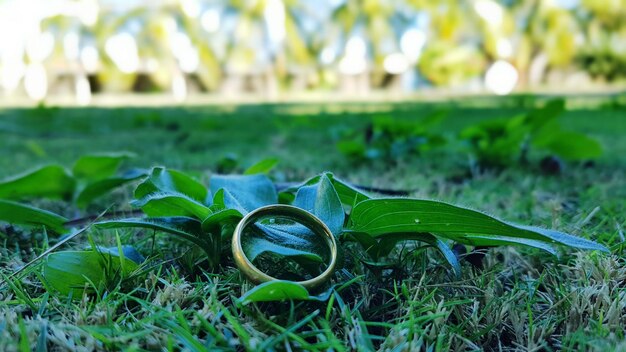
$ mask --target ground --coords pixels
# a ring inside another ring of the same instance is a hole
[[[364,127],[374,116],[385,115],[410,120],[436,110],[448,110],[448,118],[438,129],[451,140],[463,127],[493,117],[511,117],[526,110],[528,101],[523,99],[483,99],[433,103],[355,103],[126,108],[37,108],[0,111],[0,177],[7,177],[53,161],[68,166],[81,155],[91,152],[132,151],[138,158],[126,163],[126,167],[164,166],[185,171],[206,182],[209,173],[225,168],[225,160],[236,161],[235,172],[266,157],[276,157],[281,161],[271,175],[276,182],[301,181],[323,171],[332,171],[335,175],[356,184],[382,188],[410,189],[413,197],[442,200],[478,209],[510,221],[553,228],[600,242],[610,248],[611,254],[561,249],[558,258],[527,248],[505,247],[488,250],[480,268],[463,259],[463,275],[457,279],[441,257],[433,251],[398,252],[405,260],[390,273],[376,275],[357,261],[348,269],[363,278],[327,303],[293,302],[237,305],[234,300],[251,287],[227,259],[218,272],[208,272],[190,262],[189,246],[162,236],[155,237],[135,231],[120,232],[124,243],[132,244],[152,260],[153,266],[135,287],[119,287],[99,296],[87,296],[77,301],[45,293],[35,271],[22,279],[17,290],[0,289],[0,350],[51,350],[184,349],[371,350],[453,349],[458,350],[626,350],[626,305],[623,233],[626,222],[626,107],[616,104],[585,104],[571,99],[561,124],[600,140],[605,154],[593,164],[571,163],[558,175],[546,174],[537,165],[542,153],[531,153],[529,165],[468,173],[469,155],[461,143],[451,141],[446,147],[397,160],[356,162],[337,152],[335,138],[341,130]],[[6,276],[43,251],[48,242],[38,231],[13,233],[5,228],[0,233],[0,272]],[[117,209],[127,209],[132,187],[105,196],[82,213],[56,201],[35,201],[35,205],[74,217],[95,214],[112,205]],[[99,244],[114,245],[111,233],[90,233]],[[85,248],[87,237],[73,241],[68,247]]]

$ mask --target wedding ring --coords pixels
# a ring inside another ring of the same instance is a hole
[[[245,229],[263,217],[283,217],[297,222],[307,227],[316,234],[322,237],[326,242],[330,251],[330,262],[325,270],[319,275],[311,279],[295,282],[308,289],[312,289],[317,287],[328,281],[332,276],[336,266],[337,258],[337,245],[334,236],[328,227],[318,217],[307,211],[297,207],[289,205],[280,205],[270,205],[259,208],[249,213],[239,222],[234,231],[232,239],[232,249],[235,264],[250,281],[258,284],[270,281],[281,280],[265,273],[255,266],[251,262],[243,251],[242,242],[242,236]]]

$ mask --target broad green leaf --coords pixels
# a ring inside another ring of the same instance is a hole
[[[331,175],[331,179],[334,187],[342,203],[346,206],[350,207],[363,201],[372,198],[364,192],[346,182],[339,179]]]
[[[104,179],[113,176],[117,171],[122,162],[127,159],[135,157],[134,153],[122,152],[120,153],[106,153],[87,155],[80,157],[75,163],[72,171],[75,177],[81,179],[86,179],[92,181]]]
[[[210,179],[210,189],[213,194],[217,193],[220,189],[224,189],[224,206],[228,209],[236,209],[244,214],[263,206],[277,203],[278,199],[274,184],[264,175],[212,175]]]
[[[242,247],[248,258],[253,261],[260,255],[264,253],[272,253],[279,256],[299,258],[318,263],[323,262],[322,253],[327,252],[325,240],[313,232],[303,225],[297,224],[265,224],[255,223],[256,230],[249,233],[242,239]]]
[[[61,216],[48,211],[29,206],[6,200],[0,200],[0,221],[4,221],[9,223],[36,226],[44,226],[53,231],[60,234],[68,232],[68,230],[64,225],[67,219]]]
[[[154,167],[150,175],[136,188],[134,196],[139,199],[155,193],[164,193],[181,194],[202,204],[207,204],[208,198],[208,191],[206,187],[189,176],[179,171],[172,170],[159,167]]]
[[[91,203],[95,199],[103,195],[116,188],[145,176],[146,172],[143,170],[132,170],[134,171],[115,177],[113,177],[95,181],[86,185],[78,194],[76,200],[76,204],[80,207],[85,207]]]
[[[154,193],[146,196],[141,199],[131,201],[131,205],[141,208],[148,216],[153,217],[184,216],[192,216],[202,220],[211,214],[211,210],[203,204],[183,194],[171,193]]]
[[[122,267],[120,257],[110,253],[101,253],[97,251],[89,250],[91,251],[63,251],[50,254],[46,259],[43,266],[43,278],[49,286],[62,295],[67,295],[71,293],[74,298],[80,298],[86,286],[93,284],[99,289],[113,281],[129,276],[138,266],[133,260],[125,260]],[[88,290],[94,289],[90,285]]]
[[[217,208],[212,206],[211,208],[212,212],[208,217],[203,220],[202,224],[202,228],[206,231],[208,231],[212,228],[220,224],[227,223],[235,223],[242,219],[243,217],[242,213],[236,209],[228,209],[221,207]],[[224,190],[220,190],[221,193]]]
[[[71,198],[76,186],[76,182],[66,169],[58,165],[48,165],[35,170],[11,177],[0,182],[0,198],[9,199],[18,199],[35,197],[39,197],[67,199]]]
[[[346,182],[337,178],[331,173],[324,173],[331,181],[338,195],[341,202],[346,210],[349,210],[353,205],[371,198],[367,194]],[[281,192],[281,200],[290,203],[295,199],[295,194],[301,187],[317,184],[321,177],[321,175],[317,175],[300,184],[286,189]]]
[[[311,295],[306,288],[296,282],[284,280],[269,281],[258,285],[251,289],[238,299],[238,303],[245,305],[250,303],[259,302],[266,302],[292,300],[303,300],[324,302],[328,301],[333,293],[338,292],[360,280],[360,277],[356,277],[348,281],[332,285],[323,291],[315,295]]]
[[[337,235],[342,231],[345,218],[344,210],[338,195],[329,178],[326,174],[322,174],[316,184],[301,187],[297,192],[293,205],[301,208],[315,215],[327,225],[333,234]]]
[[[111,220],[98,222],[94,224],[95,227],[105,229],[136,228],[140,228],[149,229],[171,234],[204,248],[207,244],[202,239],[204,233],[198,220],[187,217],[163,217],[159,218],[132,218],[117,220]]]
[[[279,162],[279,158],[268,158],[262,160],[255,164],[251,166],[246,170],[244,171],[244,175],[264,174],[268,174]]]
[[[581,133],[573,132],[563,132],[555,133],[550,141],[545,144],[545,148],[565,159],[570,160],[584,160],[597,158],[602,155],[602,146],[595,140]]]
[[[565,99],[556,99],[550,101],[542,108],[533,110],[527,114],[526,119],[527,122],[531,128],[532,132],[537,131],[547,124],[553,121],[562,114],[565,110]]]
[[[283,257],[304,259],[305,260],[319,263],[323,263],[323,259],[314,253],[300,249],[277,244],[263,237],[247,237],[243,242],[244,250],[248,259],[252,261],[264,253],[271,253]]]
[[[288,300],[309,300],[311,296],[306,288],[301,285],[291,281],[278,280],[276,281],[271,281],[263,283],[246,292],[244,295],[239,298],[239,302],[245,305],[250,303],[257,302],[283,301]]]
[[[263,283],[254,287],[238,299],[238,302],[245,305],[250,303],[259,302],[267,302],[291,300],[302,300],[323,302],[328,300],[335,289],[336,284],[318,295],[311,295],[306,288],[296,282],[284,280],[277,280]],[[347,286],[353,282],[349,282],[341,286]]]
[[[363,142],[363,138],[359,135],[358,138],[348,139],[339,141],[335,144],[338,151],[350,158],[357,159],[363,158],[365,156],[367,148],[366,144]]]
[[[249,259],[253,260],[262,254],[269,253],[298,260],[312,261],[318,263],[323,262],[322,254],[326,250],[324,239],[314,233],[305,226],[297,223],[289,224],[271,224],[258,222],[254,225],[260,231],[253,231],[242,239],[242,244]],[[340,233],[343,226],[344,212],[338,197],[327,175],[322,175],[316,184],[302,187],[298,190],[294,205],[311,212],[317,216],[328,225],[332,232],[336,234]],[[214,206],[222,202],[230,202],[230,207],[236,207],[240,212],[245,212],[244,208],[226,189],[219,189],[214,200]],[[219,200],[218,194],[223,194],[224,198]]]
[[[552,142],[555,138],[555,136],[561,133],[561,129],[558,120],[551,120],[543,125],[543,126],[532,134],[531,139],[531,143],[533,147],[540,148],[544,148]]]
[[[241,198],[246,196],[235,197],[231,192],[227,190],[222,188],[216,194],[219,196],[215,198],[215,202],[213,205],[221,210],[233,210],[242,215],[247,214],[248,212],[253,210],[250,205],[240,202]]]
[[[140,264],[145,261],[145,257],[139,253],[133,246],[127,245],[121,246],[123,257],[136,263],[136,264]],[[118,247],[104,247],[98,246],[96,250],[102,253],[106,253],[120,257],[119,252],[120,252]]]
[[[426,232],[445,237],[462,243],[465,234],[473,234],[525,239],[564,244],[576,248],[608,251],[605,247],[592,241],[555,231],[536,227],[516,225],[502,221],[480,212],[436,201],[413,199],[367,199],[356,205],[353,210],[349,221],[348,232],[363,232],[375,237],[391,233],[416,232],[422,233]]]

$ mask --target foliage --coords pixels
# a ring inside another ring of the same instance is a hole
[[[61,216],[48,211],[11,201],[4,200],[0,200],[0,221],[16,224],[43,226],[54,232],[61,233],[67,232],[65,225],[67,219]]]
[[[613,47],[607,44],[607,45],[598,47],[598,46],[586,48],[577,55],[577,63],[581,66],[594,78],[603,78],[610,82],[614,81],[618,81],[626,79],[626,53],[616,51]]]
[[[476,246],[523,245],[534,247],[556,254],[553,245],[563,245],[578,249],[607,250],[604,246],[588,240],[552,230],[516,225],[499,220],[483,213],[438,201],[404,198],[372,198],[327,173],[314,177],[300,185],[284,190],[280,197],[273,182],[264,174],[240,175],[211,175],[208,188],[183,172],[157,167],[135,188],[133,206],[141,208],[147,217],[98,221],[95,226],[102,229],[141,228],[154,230],[186,241],[204,250],[210,270],[217,270],[224,260],[233,228],[245,214],[265,205],[276,204],[279,199],[308,211],[323,221],[337,238],[343,241],[359,243],[375,265],[388,256],[398,242],[417,241],[436,248],[452,266],[456,274],[460,275],[461,266],[445,241],[449,240],[459,243]],[[261,221],[255,224],[254,231],[243,239],[243,248],[250,260],[260,265],[265,261],[280,260],[283,265],[270,267],[270,275],[302,281],[308,275],[315,276],[320,265],[328,261],[324,240],[300,223],[281,220],[276,222]],[[59,252],[49,255],[44,268],[44,279],[58,292],[66,294],[89,283],[96,290],[111,281],[110,277],[126,276],[137,266],[126,263],[123,254],[113,261],[114,253],[93,250],[84,252]],[[242,298],[242,302],[291,299],[316,299],[295,283],[279,282],[262,286]],[[4,220],[42,224],[56,231],[64,230],[62,217],[4,200],[1,204],[10,211]],[[84,178],[109,177],[118,166],[109,159],[83,158],[75,165],[74,172]],[[272,162],[265,162],[251,170],[265,171]]]
[[[46,257],[43,267],[42,275],[45,283],[54,291],[64,296],[69,295],[76,298],[81,298],[84,291],[91,292],[100,292],[104,289],[109,290],[114,289],[123,279],[127,279],[138,267],[137,263],[116,252],[96,250],[88,250],[84,251],[63,251],[52,253]]]
[[[374,160],[392,161],[414,154],[419,154],[430,149],[443,145],[446,141],[441,134],[433,131],[445,118],[446,114],[444,111],[438,111],[417,121],[398,120],[386,115],[376,116],[364,130],[345,130],[337,143],[337,149],[343,154],[355,161]]]
[[[114,189],[144,176],[145,172],[139,169],[133,169],[123,173],[118,173],[118,169],[124,160],[134,157],[134,153],[106,153],[87,155],[81,157],[75,162],[71,172],[60,165],[47,165],[25,173],[11,177],[0,182],[0,199],[19,200],[23,199],[44,198],[72,200],[79,208],[84,208],[97,198],[104,195]]]
[[[292,203],[300,183],[283,192],[286,181],[299,180],[318,170],[334,169],[333,184],[348,215],[352,205],[368,199],[335,182],[340,176],[360,185],[413,189],[411,196],[427,197],[482,210],[517,223],[538,225],[596,240],[610,248],[612,254],[571,251],[554,245],[559,256],[520,246],[506,246],[489,250],[445,243],[463,271],[457,279],[443,258],[425,242],[403,240],[376,261],[355,242],[340,240],[345,259],[332,282],[357,282],[340,291],[340,286],[330,285],[332,293],[326,301],[240,302],[240,298],[256,289],[234,269],[227,249],[217,269],[208,271],[204,252],[158,230],[131,228],[118,230],[123,243],[134,245],[148,259],[143,268],[146,274],[131,283],[112,281],[112,285],[74,300],[41,286],[41,266],[12,277],[0,291],[0,350],[32,349],[45,350],[117,350],[126,349],[267,350],[435,350],[614,350],[623,347],[624,314],[623,283],[625,272],[623,233],[625,151],[623,105],[611,105],[609,109],[590,108],[597,98],[575,98],[560,123],[600,139],[606,152],[591,169],[582,164],[569,165],[562,176],[550,177],[516,168],[456,178],[464,169],[465,156],[457,153],[451,141],[446,148],[392,168],[380,162],[354,167],[336,152],[327,129],[361,124],[374,111],[393,109],[393,117],[408,117],[438,107],[451,109],[444,130],[452,135],[469,124],[499,116],[511,116],[520,112],[520,104],[512,98],[473,98],[452,103],[350,104],[239,107],[225,115],[219,107],[157,108],[63,108],[34,122],[30,110],[5,110],[2,114],[2,176],[42,162],[47,155],[67,166],[81,153],[121,147],[138,153],[136,165],[164,164],[188,172],[206,185],[219,157],[235,151],[244,166],[234,171],[241,174],[256,156],[278,156],[282,166],[270,174],[279,187],[279,202]],[[0,280],[61,239],[48,235],[37,227],[27,231],[1,223],[0,232]],[[311,117],[311,126],[293,125],[283,130],[273,129],[275,122],[294,121],[294,111],[304,109],[323,112]],[[69,215],[75,210],[73,204],[35,199],[27,204]],[[113,246],[115,231],[92,227],[84,232],[101,246]],[[122,205],[104,214],[100,220],[139,216]],[[198,134],[196,145],[174,144],[174,139],[185,133]],[[88,237],[77,237],[59,249],[83,250]],[[133,195],[117,191],[100,204],[125,202]],[[136,125],[137,118],[148,118],[148,124]],[[30,149],[29,144],[40,146],[41,155]],[[175,122],[180,126],[176,132],[166,127]],[[100,209],[94,207],[85,215],[95,215]],[[318,183],[319,175],[306,184]]]
[[[470,45],[458,45],[453,43],[442,41],[435,41],[426,47],[418,64],[421,73],[431,82],[435,85],[459,85],[478,75],[483,71],[485,64],[485,60],[482,54],[477,49]]]
[[[531,148],[547,151],[568,160],[584,160],[596,158],[601,155],[602,149],[599,143],[582,133],[564,130],[560,126],[558,118],[565,109],[565,100],[552,100],[543,107],[512,118],[485,121],[468,127],[460,133],[460,138],[467,141],[471,152],[481,166],[492,167],[503,167],[511,165],[517,160],[526,161],[528,152]]]

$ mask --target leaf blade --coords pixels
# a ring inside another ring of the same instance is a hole
[[[267,158],[260,161],[246,169],[243,174],[246,175],[263,174],[267,174],[279,163],[279,159],[274,157],[275,158]]]
[[[64,217],[48,211],[7,200],[0,200],[0,220],[12,223],[27,225],[44,226],[59,234],[63,234],[69,231],[64,225],[68,220]]]
[[[325,223],[334,235],[338,235],[342,230],[345,219],[345,215],[343,207],[338,195],[330,179],[326,174],[322,174],[317,183],[313,185],[301,187],[297,192],[293,205],[303,209],[313,214]]]
[[[117,172],[119,167],[123,161],[137,156],[133,153],[127,152],[116,152],[114,153],[102,153],[86,155],[81,156],[75,163],[72,170],[74,177],[94,181],[104,179],[112,176]]]
[[[409,232],[427,232],[439,234],[447,234],[447,238],[455,239],[463,234],[477,234],[503,236],[515,238],[522,238],[547,242],[564,244],[575,248],[608,251],[605,247],[592,241],[552,230],[543,229],[538,227],[517,225],[499,220],[484,213],[436,201],[416,199],[402,199],[382,198],[363,201],[355,206],[350,217],[349,231],[367,233],[375,237],[388,233]]]
[[[0,198],[9,199],[19,199],[35,197],[42,197],[56,199],[70,199],[76,186],[75,180],[66,169],[59,165],[48,165],[40,168],[17,175],[0,182]]]

